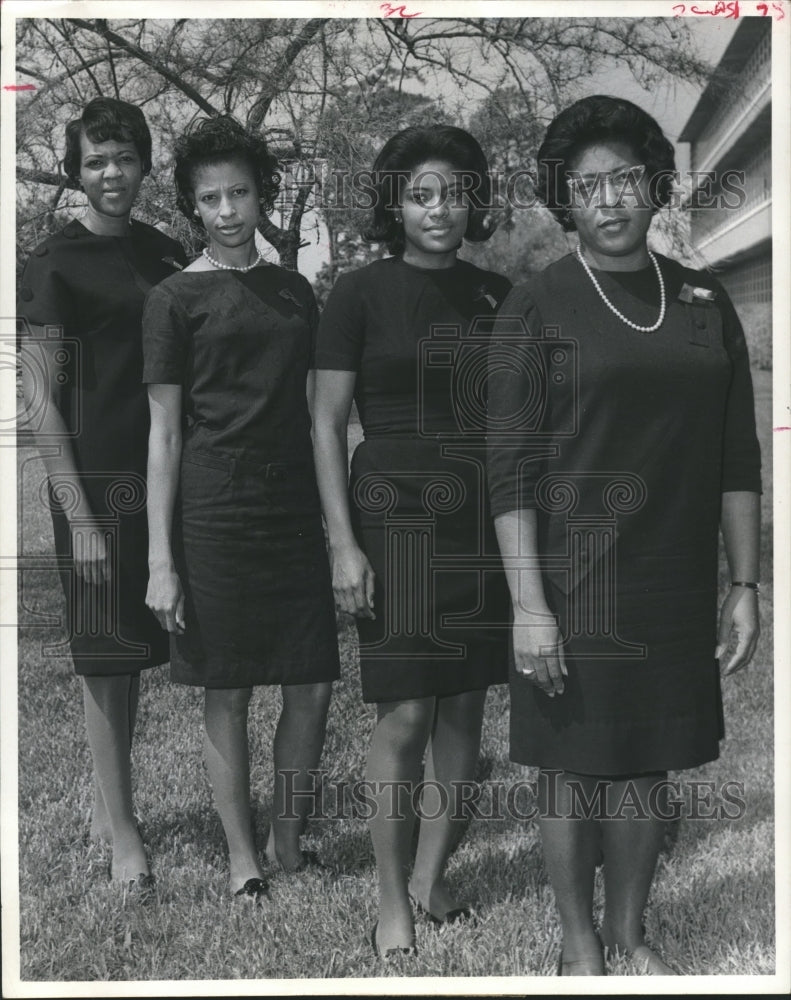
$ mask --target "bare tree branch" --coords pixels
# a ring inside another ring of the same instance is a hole
[[[86,71],[91,67],[107,62],[107,55],[103,53],[89,59],[83,59],[81,67],[75,67],[54,77],[50,76],[39,70],[17,64],[16,68],[17,72],[42,81],[51,88],[56,87],[66,79],[73,78],[77,73]],[[129,54],[116,52],[113,57],[117,60],[129,58]]]
[[[55,59],[61,63],[65,69],[65,76],[71,79],[79,97],[84,101],[84,97],[79,84],[73,76],[74,69],[66,61],[63,54],[59,50],[52,40],[38,23],[34,21],[34,26],[36,31],[43,40],[47,48],[50,49]],[[54,27],[58,27],[52,22],[43,22],[46,23],[52,23]]]
[[[288,226],[289,231],[298,235],[301,228],[301,221],[304,214],[308,198],[313,188],[313,184],[303,184],[299,188],[291,213]]]
[[[97,93],[101,93],[101,88],[97,79],[92,70],[87,64],[80,48],[74,44],[73,37],[73,32],[67,27],[64,21],[54,23],[57,30],[62,34],[62,36],[68,43],[70,47],[77,57],[83,69],[88,75],[93,83]]]
[[[40,184],[44,184],[60,188],[78,191],[80,190],[79,186],[77,182],[65,176],[55,172],[38,170],[22,167],[17,167],[16,175],[18,180],[28,181]]]
[[[221,114],[219,110],[208,101],[193,87],[180,76],[172,72],[169,68],[153,55],[110,29],[107,25],[78,18],[73,18],[71,22],[79,27],[99,35],[114,43],[120,48],[128,52],[153,69],[170,82],[208,114],[213,116]]]
[[[325,24],[328,19],[310,19],[304,23],[301,29],[289,44],[278,63],[274,66],[269,74],[267,84],[263,92],[251,109],[247,117],[247,126],[254,130],[259,129],[271,106],[278,93],[282,91],[285,76],[298,56]]]
[[[108,38],[107,41],[107,52],[108,62],[115,92],[116,98],[120,100],[120,92],[115,68],[115,64],[112,47]],[[107,26],[106,19],[102,23]]]
[[[341,18],[228,20],[217,19],[35,19],[17,40],[20,71],[40,84],[19,109],[19,185],[20,224],[39,216],[43,197],[51,201],[49,224],[55,225],[77,187],[54,170],[39,169],[58,163],[60,129],[94,93],[114,93],[145,109],[154,134],[156,167],[168,167],[173,139],[196,112],[215,116],[224,109],[267,137],[274,154],[296,163],[287,220],[262,222],[261,231],[286,267],[295,267],[305,221],[312,208],[327,224],[339,262],[355,263],[355,236],[365,212],[353,203],[345,207],[330,180],[322,203],[316,197],[310,160],[327,161],[327,179],[370,163],[381,143],[399,127],[453,119],[470,124],[500,168],[531,161],[544,121],[580,94],[582,85],[605,66],[624,66],[646,87],[663,78],[702,80],[707,69],[696,53],[690,30],[672,19],[571,17],[374,19]],[[141,192],[140,211],[156,220],[175,215],[172,188],[155,178]],[[56,193],[43,196],[32,184],[49,186]]]

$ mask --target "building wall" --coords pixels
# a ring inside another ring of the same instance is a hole
[[[771,225],[772,174],[771,169],[771,22],[758,18],[745,18],[740,24],[718,67],[680,137],[690,143],[690,169],[710,176],[698,178],[700,204],[715,203],[690,210],[690,237],[693,244],[719,278],[733,300],[744,325],[753,360],[763,368],[771,365],[772,232]],[[744,180],[737,176],[734,171],[744,172]]]
[[[737,308],[752,303],[770,304],[772,299],[772,267],[771,250],[765,253],[734,265],[721,273],[719,277]]]

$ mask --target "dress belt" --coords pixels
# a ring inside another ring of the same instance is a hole
[[[237,473],[249,473],[266,479],[281,480],[309,474],[312,478],[314,474],[312,462],[293,462],[283,461],[267,462],[262,459],[242,457],[220,452],[207,452],[195,449],[184,448],[181,460],[191,464],[225,471],[232,476]]]

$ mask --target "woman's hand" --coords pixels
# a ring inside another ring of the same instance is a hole
[[[90,584],[100,585],[109,580],[111,572],[110,557],[110,549],[107,543],[106,530],[98,526],[92,517],[82,517],[77,521],[70,522],[73,562],[77,574]]]
[[[513,646],[516,671],[551,697],[564,692],[564,678],[567,674],[561,636],[554,615],[548,610],[538,612],[521,609],[515,612],[513,631]]]
[[[164,567],[150,572],[146,600],[146,604],[156,616],[162,628],[170,633],[181,634],[185,631],[184,608],[184,595],[179,576],[172,567]]]
[[[722,672],[725,677],[745,667],[750,661],[754,653],[760,633],[758,609],[758,594],[750,588],[732,587],[721,608],[718,635],[718,644],[715,651],[715,657],[719,659],[724,654],[733,633],[736,638],[736,647],[728,662],[724,666]]]
[[[185,630],[183,589],[172,559],[172,523],[182,447],[181,424],[181,404],[182,390],[180,385],[151,383],[148,387],[150,419],[147,478],[147,507],[149,546],[149,578],[146,603],[156,616],[162,628],[171,633],[180,634]]]
[[[52,338],[51,331],[58,322],[53,316],[52,326],[29,325],[30,336],[23,337],[20,349],[23,395],[28,413],[38,415],[32,421],[41,456],[57,500],[60,485],[66,487],[66,514],[69,518],[73,564],[77,575],[89,583],[99,585],[109,581],[111,573],[111,555],[107,529],[97,524],[76,464],[68,426],[60,410],[61,380],[64,374],[63,343],[59,338]],[[53,439],[61,443],[54,452],[48,445]]]
[[[374,601],[374,587],[375,573],[363,551],[356,544],[337,549],[330,546],[329,554],[333,588],[336,602],[340,610],[358,617],[375,618],[373,607]]]

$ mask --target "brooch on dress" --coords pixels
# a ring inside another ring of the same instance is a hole
[[[492,309],[496,309],[498,304],[496,299],[488,292],[485,285],[481,285],[476,289],[476,293],[473,298],[474,303],[481,300],[486,300],[489,305]]]
[[[680,301],[687,303],[698,302],[696,303],[714,302],[716,298],[716,291],[707,288],[690,286],[686,282],[682,287],[678,297]]]
[[[167,264],[179,270],[183,270],[183,266],[173,257],[162,257],[162,262]]]
[[[301,303],[288,287],[280,290],[278,294],[283,298],[291,301],[297,308],[301,307]]]

